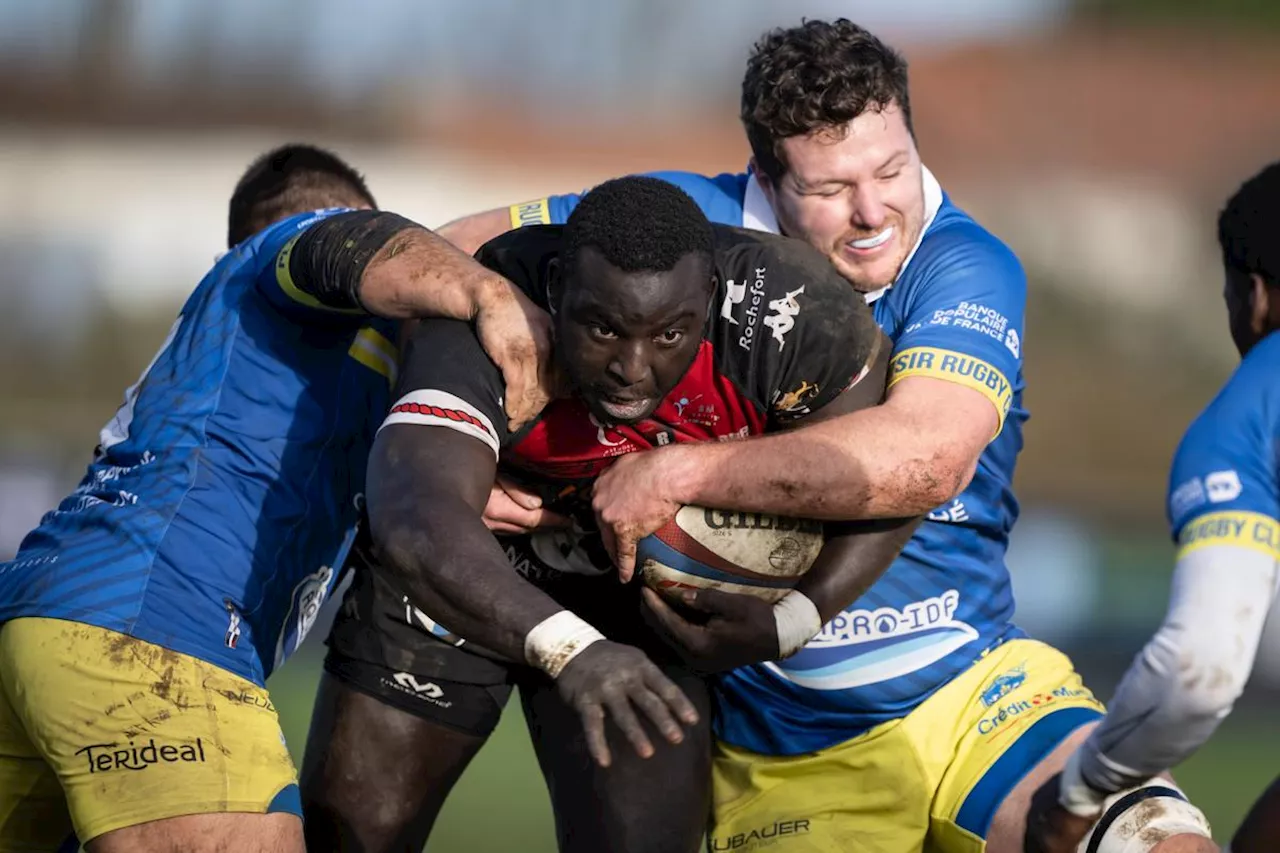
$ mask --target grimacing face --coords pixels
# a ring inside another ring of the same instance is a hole
[[[624,272],[606,261],[598,251],[588,245],[579,251],[574,270],[559,271],[553,277],[551,291],[558,358],[574,389],[598,421],[606,425],[635,423],[649,416],[686,373],[698,353],[714,287],[709,257],[690,252],[667,272]]]
[[[903,114],[895,103],[881,109],[870,108],[843,127],[784,139],[778,147],[787,171],[775,181],[758,172],[761,184],[784,234],[806,241],[825,254],[840,273],[860,292],[872,292],[893,283],[923,228],[925,206],[921,160]]]

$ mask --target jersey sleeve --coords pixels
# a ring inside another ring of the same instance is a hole
[[[1001,429],[1012,402],[1022,363],[1022,343],[1026,296],[1026,278],[1019,261],[1007,247],[975,225],[951,227],[949,233],[937,235],[927,255],[913,258],[905,275],[911,277],[908,285],[915,289],[902,322],[903,333],[896,338],[890,370],[889,386],[909,377],[924,376],[954,383],[979,391],[996,409]]]
[[[306,229],[331,216],[351,211],[345,208],[333,208],[293,216],[271,226],[242,246],[244,250],[254,251],[259,265],[256,284],[266,300],[287,316],[299,321],[327,318],[332,321],[347,317],[353,322],[367,320],[368,315],[360,309],[340,309],[327,306],[299,288],[290,271],[290,259],[297,240]]]
[[[769,426],[775,429],[816,413],[868,374],[881,333],[865,300],[820,254],[801,243],[773,235],[732,229],[740,242],[721,254],[722,295],[717,317],[724,338],[720,347],[745,366],[743,381],[764,408]]]
[[[1251,377],[1244,365],[1190,427],[1178,448],[1170,473],[1167,510],[1172,535],[1178,545],[1180,555],[1209,545],[1230,544],[1261,550],[1280,560],[1280,511],[1277,476],[1276,425],[1268,416],[1275,404],[1274,377]]]
[[[502,397],[504,386],[500,371],[484,352],[469,324],[457,320],[434,319],[421,321],[409,342],[395,393],[395,401],[382,425],[405,424],[452,429],[474,438],[489,447],[497,458],[501,449],[510,440]]]
[[[657,171],[644,175],[661,179],[677,186],[689,195],[711,221],[736,226],[742,225],[742,191],[745,175],[726,173],[714,177],[679,171]],[[583,192],[549,196],[513,205],[509,209],[511,228],[542,224],[563,224],[589,190]]]

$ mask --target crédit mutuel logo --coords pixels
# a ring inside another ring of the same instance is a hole
[[[202,763],[206,761],[202,739],[196,738],[195,742],[177,746],[167,744],[158,747],[154,738],[140,746],[130,740],[126,747],[118,743],[91,744],[77,750],[75,754],[85,756],[91,774],[116,770],[140,771],[157,764]]]

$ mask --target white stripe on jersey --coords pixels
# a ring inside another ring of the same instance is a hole
[[[500,447],[492,421],[474,406],[453,394],[439,390],[423,389],[411,392],[398,400],[392,407],[379,429],[392,424],[411,424],[448,427],[482,441],[491,448],[497,459]]]

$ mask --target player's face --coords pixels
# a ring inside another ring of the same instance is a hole
[[[581,249],[572,275],[552,295],[558,356],[575,389],[595,417],[605,423],[633,423],[648,417],[688,370],[699,348],[712,291],[710,271],[705,256],[687,255],[668,273],[626,273],[611,265],[592,247]]]
[[[869,292],[891,285],[919,236],[924,218],[923,166],[901,110],[893,105],[881,111],[867,110],[839,131],[824,131],[782,140],[780,152],[788,170],[775,182],[761,175],[761,184],[786,235],[803,239],[828,256],[838,271],[860,291]]]

